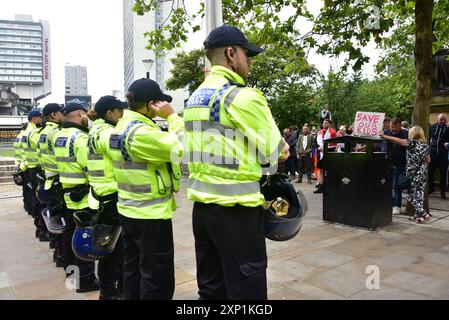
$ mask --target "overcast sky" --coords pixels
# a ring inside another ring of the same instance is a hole
[[[52,95],[38,102],[42,105],[51,102],[63,103],[65,90],[64,73],[65,64],[86,66],[88,75],[88,90],[92,97],[92,101],[96,102],[98,98],[104,95],[112,94],[112,90],[123,90],[123,33],[122,0],[0,0],[0,19],[9,20],[14,20],[16,14],[26,14],[33,15],[33,21],[48,20],[50,24],[51,38]],[[313,55],[308,58],[310,62],[316,64],[321,72],[326,73],[330,66],[337,68],[342,64],[339,60]],[[310,0],[310,6],[314,13],[318,12],[322,2],[317,0]],[[372,74],[372,67],[377,60],[373,60],[363,69],[367,75]],[[373,51],[372,46],[366,51]]]

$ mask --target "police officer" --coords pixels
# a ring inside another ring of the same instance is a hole
[[[27,124],[23,124],[22,128],[18,134],[14,142],[15,157],[17,165],[18,165],[18,171],[23,173],[23,180],[24,180],[22,185],[23,197],[24,208],[27,213],[28,209],[27,205],[28,201],[27,198],[28,194],[26,191],[27,187],[26,178],[26,174],[25,172],[27,168],[26,165],[26,161],[22,158],[24,158],[24,152],[22,148],[22,139],[25,134],[27,126]]]
[[[67,208],[65,218],[68,226],[66,231],[63,235],[63,250],[65,269],[68,276],[69,265],[76,265],[79,269],[79,288],[75,291],[82,292],[94,291],[99,289],[98,280],[95,276],[94,271],[95,263],[84,261],[75,257],[72,248],[72,237],[75,229],[75,225],[73,219],[73,212],[79,210],[88,210],[88,199],[89,187],[87,173],[87,158],[88,126],[89,120],[87,116],[87,108],[80,104],[74,103],[70,103],[65,106],[64,110],[65,120],[60,131],[55,134],[55,152],[59,175],[63,190],[64,198]]]
[[[36,236],[41,241],[49,241],[50,239],[46,228],[40,213],[41,209],[41,205],[37,198],[36,193],[38,182],[36,174],[41,171],[39,160],[37,152],[37,148],[39,133],[42,127],[42,115],[40,111],[36,110],[32,110],[28,115],[29,124],[22,139],[22,147],[24,151],[24,157],[26,162],[28,177],[27,185],[32,187],[28,189],[28,204],[29,212],[34,219],[34,223],[36,227]]]
[[[48,207],[56,207],[63,201],[62,196],[62,190],[59,183],[59,173],[54,148],[55,136],[64,121],[63,107],[55,103],[49,103],[44,107],[42,112],[45,119],[45,127],[40,131],[38,147],[41,168],[44,170],[46,179],[44,188],[49,196]],[[53,257],[57,267],[63,267],[64,263],[63,258],[62,239],[61,235],[54,235],[50,234],[51,241],[50,244],[52,247],[52,241],[55,249]]]
[[[89,198],[89,207],[98,212],[97,224],[114,225],[119,225],[117,206],[118,195],[117,190],[117,182],[115,181],[113,169],[114,165],[112,160],[108,157],[107,152],[109,145],[109,140],[119,119],[123,117],[123,109],[127,108],[127,103],[122,102],[113,96],[103,96],[95,105],[95,111],[89,114],[90,120],[95,120],[89,134],[88,149],[88,170],[89,182],[91,186],[91,195]],[[112,254],[100,259],[98,263],[98,275],[100,283],[100,300],[113,300],[120,299],[120,291],[122,275],[123,259],[123,249],[122,240],[120,237]]]
[[[184,130],[183,121],[174,111],[170,104],[173,98],[163,93],[155,81],[147,79],[141,79],[132,83],[127,93],[129,110],[125,110],[124,116],[117,124],[115,134],[111,135],[109,142],[109,154],[114,163],[114,175],[118,185],[118,208],[120,221],[123,228],[124,258],[123,284],[125,299],[172,299],[174,291],[174,252],[172,226],[172,218],[176,205],[173,193],[178,191],[181,174],[179,162],[183,151],[183,146],[179,139]],[[166,119],[169,124],[168,132],[162,131],[152,119],[157,115]]]
[[[195,201],[193,211],[193,230],[194,234],[197,266],[197,278],[200,299],[267,299],[266,273],[267,261],[262,211],[260,206],[264,204],[264,198],[260,191],[259,181],[264,170],[274,174],[279,157],[283,162],[289,157],[288,146],[281,136],[262,92],[245,86],[251,57],[261,53],[263,49],[251,45],[239,29],[228,26],[221,26],[210,33],[204,43],[206,56],[210,60],[212,67],[209,75],[188,100],[185,111],[186,141],[185,157],[189,160],[189,178],[188,199]]]

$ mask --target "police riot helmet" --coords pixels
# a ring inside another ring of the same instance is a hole
[[[94,221],[94,214],[89,211],[76,211],[73,215],[76,226],[72,239],[72,248],[75,255],[80,259],[86,261],[95,261],[113,253],[117,242],[120,236],[122,229],[120,225],[104,224],[96,224]]]
[[[301,228],[303,219],[308,209],[307,201],[301,191],[296,191],[293,186],[289,181],[288,176],[284,174],[273,174],[275,175],[263,176],[261,180],[261,191],[265,198],[266,203],[263,207],[265,236],[269,239],[275,241],[285,241],[291,239],[297,235]]]
[[[63,234],[67,229],[67,223],[64,217],[61,213],[60,208],[52,207],[45,207],[41,212],[44,222],[49,232],[53,234]]]
[[[45,184],[46,178],[44,172],[40,172],[36,173],[36,178],[38,182],[38,186],[36,189],[36,197],[39,201],[41,204],[45,204],[49,203],[50,199],[50,194],[49,190],[45,190]]]
[[[24,174],[20,169],[19,171],[13,174],[14,183],[19,186],[23,186],[24,180]]]

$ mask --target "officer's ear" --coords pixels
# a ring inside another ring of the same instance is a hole
[[[236,49],[233,47],[227,47],[225,50],[224,54],[225,54],[226,59],[230,62],[232,62],[233,61],[235,57],[235,53]]]

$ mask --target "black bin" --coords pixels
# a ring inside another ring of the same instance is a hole
[[[323,217],[324,221],[342,224],[374,230],[392,223],[392,190],[391,157],[391,144],[382,139],[372,138],[365,138],[350,136],[346,136],[339,138],[325,140],[324,147],[324,170],[323,193]],[[328,146],[338,143],[344,148],[342,152],[337,152]],[[358,145],[366,146],[363,152],[355,152],[354,148]],[[382,152],[381,144],[387,145],[386,151]]]

